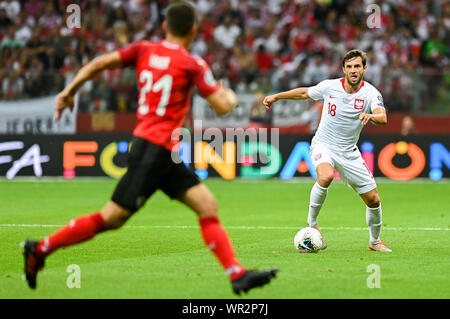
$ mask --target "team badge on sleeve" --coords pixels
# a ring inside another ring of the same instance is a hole
[[[215,86],[217,83],[211,71],[209,70],[205,72],[204,77],[206,83],[211,86]]]
[[[383,99],[381,95],[378,95],[377,98],[379,102],[377,105],[378,106],[384,107],[384,104]]]

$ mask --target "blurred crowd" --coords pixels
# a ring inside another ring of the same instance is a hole
[[[196,40],[192,43],[191,52],[204,58],[210,65],[217,79],[221,79],[238,92],[267,92],[291,89],[295,87],[313,85],[322,80],[341,76],[341,59],[345,52],[354,48],[365,50],[368,54],[368,69],[365,78],[381,91],[390,111],[425,111],[432,101],[448,91],[450,72],[450,0],[444,0],[263,0],[192,0],[198,11],[200,26]],[[165,37],[160,27],[168,0],[132,0],[128,1],[110,0],[26,0],[1,0],[0,8],[0,99],[7,100],[41,96],[56,93],[70,80],[81,66],[100,54],[124,47],[133,41],[146,40],[156,41]],[[81,90],[80,107],[82,111],[134,111],[137,107],[137,94],[134,70],[109,71],[86,83]],[[73,3],[80,5],[81,27],[68,26],[67,21],[72,18],[73,11],[66,12],[67,7]]]

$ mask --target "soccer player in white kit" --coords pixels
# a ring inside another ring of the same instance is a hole
[[[369,249],[375,251],[392,252],[380,239],[382,223],[382,210],[376,184],[373,176],[363,159],[356,145],[359,138],[362,127],[369,122],[378,125],[386,125],[387,117],[382,97],[378,90],[369,83],[363,80],[364,73],[367,69],[366,62],[366,54],[360,50],[352,50],[347,52],[342,61],[344,78],[325,80],[312,87],[302,87],[268,96],[264,100],[264,104],[268,110],[275,101],[282,99],[302,100],[310,98],[314,100],[324,100],[323,109],[319,126],[312,140],[310,152],[312,161],[317,173],[317,179],[311,191],[308,218],[308,226],[318,228],[318,214],[326,198],[329,187],[334,177],[334,168],[338,171],[343,182],[354,189],[360,196],[366,205],[366,219],[369,230]]]

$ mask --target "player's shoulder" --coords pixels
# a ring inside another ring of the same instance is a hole
[[[206,61],[202,58],[198,56],[191,56],[193,60],[196,65],[202,68],[209,68],[209,67]]]
[[[182,63],[188,68],[194,68],[198,66],[202,67],[207,66],[207,63],[200,57],[192,55],[191,53],[181,46],[177,44],[171,43],[167,41],[164,40],[159,43],[159,45],[161,49],[170,54],[176,55],[180,58],[181,58]]]
[[[187,51],[186,50],[183,60],[184,68],[190,71],[195,72],[202,72],[209,69],[209,66],[207,62],[202,58],[198,56],[194,55],[193,55]]]
[[[323,80],[316,84],[316,86],[319,86],[325,88],[329,88],[339,86],[341,85],[339,77],[335,79],[327,79]]]
[[[158,42],[154,42],[146,40],[141,40],[134,42],[129,45],[133,45],[145,48],[148,47],[154,47],[158,45]]]
[[[381,94],[377,88],[369,82],[365,81],[364,80],[364,84],[369,95],[377,96],[381,96]]]
[[[326,79],[320,82],[321,83],[323,83],[323,85],[332,86],[342,85],[341,84],[341,79],[339,78],[335,78],[333,79]]]

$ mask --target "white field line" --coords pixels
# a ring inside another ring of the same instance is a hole
[[[101,182],[110,181],[117,182],[118,180],[106,176],[88,177],[78,176],[74,179],[69,180],[61,176],[46,176],[42,177],[24,176],[17,176],[11,180],[6,179],[4,176],[0,176],[0,182],[6,182],[10,183],[14,182],[19,183],[34,183],[73,182]],[[271,181],[281,183],[301,183],[311,184],[315,181],[312,177],[304,176],[302,177],[294,177],[288,180],[284,180],[276,178],[272,179],[248,179],[239,177],[235,178],[232,182],[247,184],[260,183]],[[411,180],[403,181],[392,180],[392,179],[385,177],[375,177],[377,183],[412,184],[446,184],[450,182],[450,178],[445,177],[438,181],[434,181],[425,177],[418,177]],[[211,181],[222,181],[221,177],[210,177],[204,181],[206,182]],[[342,181],[337,180],[338,183]],[[226,181],[228,184],[230,181]]]
[[[227,229],[234,229],[257,230],[298,230],[300,227],[276,226],[223,226]],[[446,227],[407,227],[403,228],[399,227],[383,227],[383,230],[398,231],[449,231],[450,228]],[[128,226],[124,226],[124,228],[140,228],[144,229],[148,228],[161,229],[198,229],[200,226],[182,225],[147,225],[137,226],[132,225]],[[59,228],[65,225],[37,224],[0,224],[0,227],[23,228]],[[367,227],[321,227],[320,230],[344,230],[363,231],[367,231]]]

